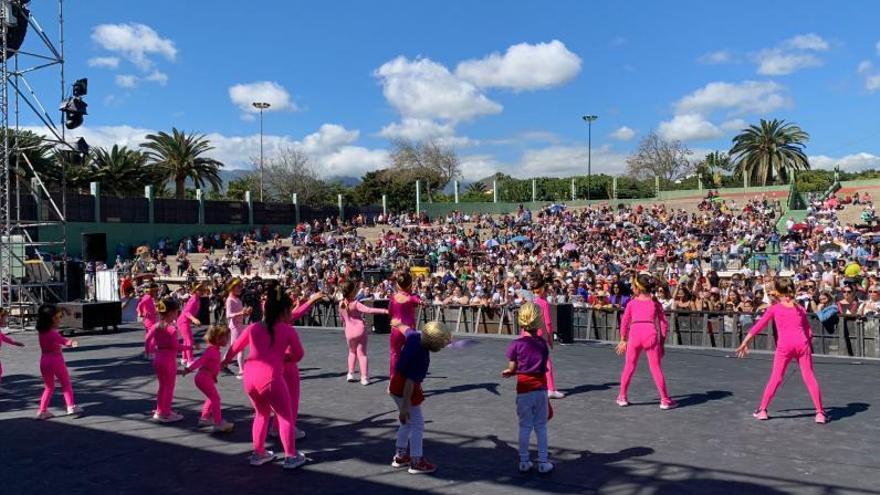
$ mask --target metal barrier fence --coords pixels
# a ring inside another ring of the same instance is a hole
[[[667,345],[712,348],[730,350],[738,347],[759,315],[744,313],[670,311],[666,313],[669,324]],[[815,354],[820,355],[871,358],[880,358],[880,317],[842,317],[835,324],[823,325],[815,315],[809,314],[808,319],[813,335],[812,345]],[[457,334],[489,334],[513,336],[519,334],[515,307],[455,306],[422,306],[417,313],[418,324],[433,320],[441,321]],[[592,341],[615,342],[619,339],[620,311],[588,308],[574,308],[572,332],[576,341]],[[303,326],[342,327],[343,323],[336,304],[318,303],[313,306],[312,312],[296,324]],[[753,340],[753,349],[773,351],[776,344],[776,333],[772,323]],[[369,328],[373,320],[365,314],[365,322]]]

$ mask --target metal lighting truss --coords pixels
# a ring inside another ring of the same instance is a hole
[[[52,265],[52,254],[59,255],[61,260],[67,259],[66,202],[66,160],[59,160],[60,183],[46,182],[53,179],[41,177],[40,172],[28,158],[26,145],[19,143],[21,111],[41,122],[45,141],[51,143],[57,148],[75,148],[66,142],[62,115],[58,123],[46,109],[28,78],[58,77],[62,102],[65,96],[64,67],[64,0],[57,0],[58,37],[54,40],[45,32],[32,12],[28,17],[27,43],[13,53],[9,53],[10,22],[14,16],[11,4],[28,4],[19,0],[0,0],[0,307],[7,309],[21,324],[43,301],[64,301],[66,295],[65,284]],[[30,195],[38,207],[36,218],[22,219],[22,199]],[[40,228],[59,229],[51,241],[42,241],[33,234]],[[25,257],[32,254],[30,262],[43,272],[42,276],[29,278]],[[23,180],[25,175],[32,177],[29,183]]]

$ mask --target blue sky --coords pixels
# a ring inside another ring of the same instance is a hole
[[[232,168],[246,168],[259,149],[258,124],[247,104],[262,99],[274,103],[265,116],[266,152],[292,147],[309,154],[315,167],[325,175],[357,176],[386,164],[388,141],[394,137],[432,138],[455,146],[462,160],[465,178],[478,178],[499,170],[518,176],[583,174],[586,162],[586,127],[580,116],[589,112],[600,116],[593,126],[593,170],[623,174],[626,157],[648,131],[684,141],[700,156],[713,149],[726,150],[736,130],[765,116],[794,120],[813,136],[807,150],[815,167],[880,168],[880,28],[880,4],[870,1],[828,2],[810,1],[774,6],[765,1],[717,2],[471,1],[260,1],[252,8],[240,1],[91,1],[66,3],[67,76],[90,78],[87,125],[71,134],[84,136],[92,145],[137,144],[146,132],[176,127],[208,134],[217,147],[216,156]],[[57,77],[44,71],[30,78],[48,103],[57,98]],[[33,1],[35,16],[54,38],[54,3]],[[24,45],[35,49],[38,40],[30,35]]]

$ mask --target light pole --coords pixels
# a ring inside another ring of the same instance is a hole
[[[592,122],[598,119],[598,115],[585,115],[581,117],[588,125],[588,170],[587,193],[587,201],[591,200],[590,196],[591,192],[591,128]]]
[[[252,105],[259,110],[260,116],[260,196],[259,194],[260,202],[264,202],[263,195],[264,185],[263,178],[264,180],[263,151],[263,111],[271,106],[268,102],[253,102]]]

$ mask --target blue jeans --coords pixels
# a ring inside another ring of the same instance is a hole
[[[538,390],[530,392],[518,394],[516,399],[519,422],[519,454],[521,463],[530,460],[529,448],[531,433],[534,429],[537,437],[538,455],[538,462],[548,462],[548,437],[547,433],[548,411],[549,404],[547,390]]]

